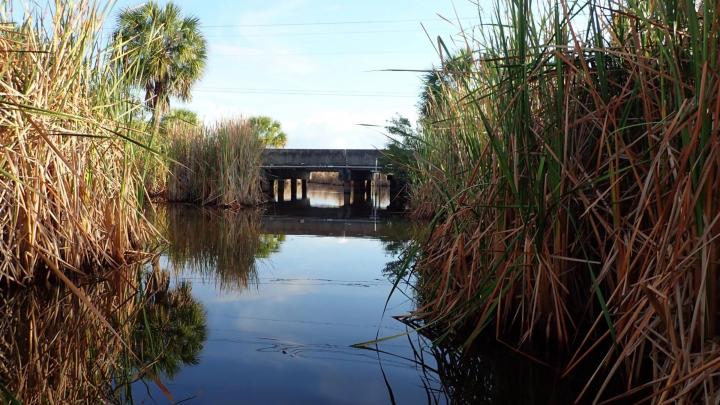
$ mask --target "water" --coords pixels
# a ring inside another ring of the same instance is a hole
[[[122,337],[122,344],[74,294],[60,285],[5,294],[0,302],[0,403],[4,387],[11,387],[28,403],[98,402],[98,398],[111,398],[111,402],[216,404],[235,403],[264,404],[406,404],[435,403],[527,404],[570,403],[575,398],[556,388],[557,379],[552,372],[487,341],[473,354],[436,346],[394,318],[415,309],[412,286],[401,283],[391,296],[394,278],[389,269],[407,243],[409,223],[388,211],[390,200],[386,189],[375,190],[370,199],[344,195],[341,188],[310,186],[307,199],[275,202],[263,210],[233,211],[171,205],[160,209],[154,222],[169,242],[166,252],[148,267],[117,270],[99,281],[82,282],[83,292]],[[355,344],[398,335],[394,338],[358,348]]]
[[[211,211],[192,208],[168,208],[172,247],[159,264],[171,270],[174,282],[189,281],[192,285],[192,294],[206,310],[207,336],[196,365],[186,366],[165,384],[175,400],[189,399],[191,403],[234,403],[240,399],[246,403],[337,403],[352,404],[389,403],[391,394],[400,403],[427,403],[427,379],[416,363],[411,343],[419,338],[412,335],[380,343],[377,351],[354,348],[353,344],[408,332],[405,325],[391,317],[411,311],[413,303],[401,293],[390,295],[392,284],[383,270],[398,254],[394,251],[407,237],[407,226],[401,218],[391,217],[384,209],[389,203],[387,192],[379,194],[369,202],[353,197],[350,205],[345,205],[341,188],[314,188],[311,184],[307,200],[276,203],[269,207],[257,231],[247,214]],[[273,242],[271,248],[259,254],[253,265],[243,268],[243,252],[227,250],[247,248],[247,244],[235,245],[236,237],[225,239],[216,235],[229,231]],[[137,383],[134,390],[135,401],[164,400],[163,392],[156,385]],[[229,260],[234,253],[239,260]]]

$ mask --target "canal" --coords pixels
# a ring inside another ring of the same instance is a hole
[[[571,403],[574,398],[566,393],[553,372],[487,339],[470,352],[436,345],[397,319],[418,307],[411,278],[396,285],[393,270],[412,235],[410,222],[390,211],[389,190],[379,187],[368,197],[345,196],[342,187],[310,185],[305,199],[271,202],[261,210],[204,209],[188,205],[159,205],[151,218],[166,240],[162,254],[145,267],[117,270],[95,280],[79,279],[80,294],[60,285],[6,292],[0,307],[0,377],[0,398],[11,399],[4,387],[11,387],[30,403],[238,404],[442,404],[446,403],[513,404]]]
[[[309,184],[307,198],[269,203],[263,212],[208,210],[182,206],[168,207],[164,213],[170,247],[159,263],[171,273],[174,283],[188,282],[206,314],[207,336],[193,364],[186,365],[164,383],[174,400],[206,404],[235,403],[291,404],[478,403],[553,403],[559,398],[547,371],[492,345],[480,355],[462,356],[459,352],[436,347],[394,317],[404,315],[416,307],[412,287],[402,282],[393,293],[394,278],[391,269],[410,236],[409,222],[388,210],[390,196],[387,188],[374,189],[370,197],[344,196],[342,187]],[[132,386],[135,402],[166,401],[158,385],[142,381]],[[353,345],[390,336],[398,336],[360,349]]]
[[[170,245],[166,254],[161,257],[160,266],[170,271],[172,283],[190,283],[193,297],[200,302],[206,314],[207,336],[195,363],[183,366],[165,385],[176,401],[213,404],[240,401],[246,403],[334,403],[361,404],[390,402],[391,397],[401,403],[427,402],[429,392],[441,390],[426,371],[415,356],[425,343],[414,333],[371,346],[373,350],[354,348],[353,344],[408,332],[408,328],[392,317],[412,310],[412,301],[401,292],[390,295],[393,283],[384,270],[397,256],[399,249],[408,238],[408,225],[403,218],[388,213],[389,195],[387,189],[376,190],[370,198],[344,197],[342,188],[310,184],[307,199],[270,203],[263,215],[253,211],[232,212],[181,206],[166,207],[159,217],[164,219]],[[133,398],[141,403],[153,398],[162,402],[164,394],[156,385],[140,381],[134,385]]]

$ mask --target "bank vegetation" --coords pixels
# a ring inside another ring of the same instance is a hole
[[[480,25],[463,28],[462,50],[450,52],[441,38],[436,44],[443,65],[425,76],[426,87],[420,105],[422,119],[417,129],[399,120],[391,129],[405,136],[390,149],[411,180],[413,215],[430,219],[428,237],[406,254],[415,254],[419,304],[416,315],[429,328],[442,327],[446,337],[469,347],[487,332],[542,361],[556,364],[561,374],[585,376],[577,401],[648,400],[654,403],[716,403],[720,394],[720,347],[718,343],[718,279],[720,268],[720,86],[719,69],[720,1],[549,1],[505,0],[480,13]],[[531,349],[538,345],[554,347],[552,357]]]

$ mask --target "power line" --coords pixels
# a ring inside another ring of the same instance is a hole
[[[261,33],[243,34],[239,33],[235,34],[218,34],[214,33],[211,35],[205,37],[207,38],[217,38],[240,37],[270,37],[293,36],[312,36],[335,35],[347,35],[370,34],[401,33],[410,33],[423,34],[422,30],[418,29],[412,29],[410,30],[378,30],[356,31],[337,31],[315,32],[294,32],[272,33]]]
[[[294,56],[317,55],[355,55],[359,56],[370,55],[423,55],[434,52],[432,48],[425,49],[427,50],[407,51],[346,51],[298,52],[270,52],[250,50],[246,53],[236,52],[212,52],[212,54],[220,56],[261,56],[265,55],[270,56]]]
[[[355,91],[315,90],[287,89],[280,89],[228,88],[210,88],[206,87],[193,90],[196,92],[230,94],[246,94],[271,95],[315,96],[344,97],[365,97],[388,98],[416,98],[416,95],[412,95],[394,92],[375,92]]]
[[[348,25],[371,24],[385,24],[408,23],[419,23],[429,21],[442,21],[447,22],[448,20],[452,21],[458,19],[446,19],[435,17],[431,18],[423,19],[407,19],[385,20],[372,20],[328,21],[305,22],[287,23],[250,24],[237,24],[215,25],[202,25],[203,28],[250,28],[273,27],[300,26],[313,26],[336,25]],[[477,20],[477,17],[464,17],[459,20]]]

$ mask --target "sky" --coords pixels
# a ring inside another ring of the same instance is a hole
[[[414,121],[417,116],[417,97],[421,89],[420,72],[383,72],[382,69],[427,69],[440,63],[434,40],[440,36],[453,47],[452,40],[460,25],[471,26],[478,21],[478,7],[470,0],[307,0],[253,0],[231,1],[207,0],[175,0],[185,14],[199,17],[208,45],[208,60],[203,78],[193,87],[190,103],[172,102],[172,107],[184,107],[195,111],[206,124],[224,118],[243,116],[266,115],[280,121],[288,137],[287,148],[381,148],[388,142],[382,127],[395,115],[400,114]],[[106,23],[110,31],[120,10],[142,4],[141,0],[118,0]]]

